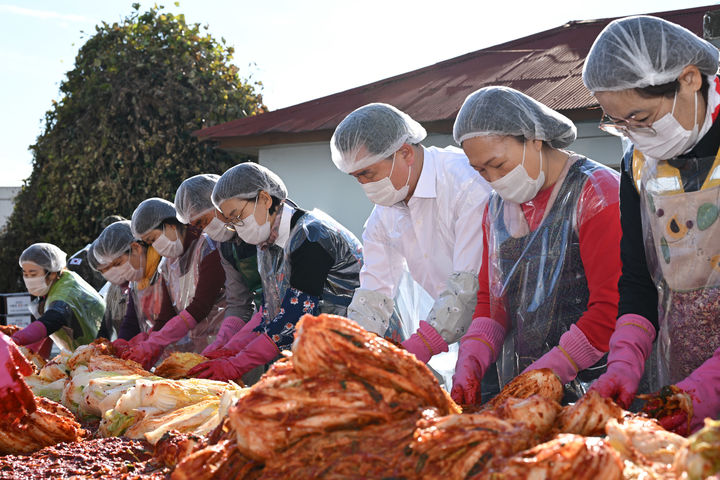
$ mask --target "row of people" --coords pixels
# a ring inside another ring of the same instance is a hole
[[[295,325],[303,313],[343,313],[376,334],[396,338],[400,328],[393,304],[405,271],[434,298],[431,311],[402,345],[423,362],[461,341],[451,395],[460,403],[478,403],[524,370],[551,367],[575,399],[591,387],[628,407],[638,389],[650,392],[670,383],[692,395],[694,416],[661,419],[669,429],[698,428],[705,416],[717,416],[720,409],[720,334],[717,297],[720,253],[711,236],[718,226],[720,167],[718,49],[685,29],[655,17],[632,17],[612,22],[597,38],[584,65],[583,80],[608,116],[602,127],[629,140],[620,173],[566,149],[577,137],[572,121],[516,90],[489,86],[469,95],[459,112],[452,132],[461,149],[424,147],[425,129],[406,114],[386,104],[368,104],[345,117],[331,139],[332,159],[338,169],[355,177],[375,206],[365,226],[362,245],[349,231],[320,211],[305,211],[289,200],[281,178],[253,162],[235,166],[219,177],[205,174],[183,181],[173,203],[151,198],[139,204],[130,221],[111,224],[92,245],[90,252],[104,276],[113,283],[129,282],[128,308],[116,344],[123,355],[150,366],[171,348],[199,350],[213,359],[193,369],[199,377],[235,379],[274,360],[292,341]],[[47,261],[24,251],[21,261],[30,292],[50,300],[61,255],[38,243],[27,250],[49,252]],[[53,307],[13,339],[28,345],[69,326],[75,341],[84,341],[81,315],[69,305],[75,316],[55,314]],[[41,276],[50,290],[31,286],[29,280]]]

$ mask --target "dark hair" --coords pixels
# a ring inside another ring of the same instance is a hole
[[[652,98],[663,97],[670,98],[674,96],[680,85],[678,79],[674,80],[674,81],[658,85],[653,85],[640,88],[635,88],[635,90],[642,98]],[[706,103],[708,102],[709,88],[709,83],[703,81],[703,84],[701,88],[701,93]]]
[[[185,225],[180,222],[176,217],[168,217],[161,221],[157,228],[157,229],[161,229],[165,225],[172,225],[178,227],[184,227]]]
[[[270,215],[274,214],[282,201],[282,200],[274,196],[270,196],[272,201],[271,206],[269,209],[269,213]]]
[[[157,229],[162,230],[165,225],[170,225],[175,226],[178,233],[178,237],[182,240],[184,237],[187,229],[187,225],[186,225],[181,222],[175,217],[168,217],[163,220],[160,223],[156,228]]]

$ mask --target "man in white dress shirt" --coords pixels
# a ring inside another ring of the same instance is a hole
[[[403,342],[403,346],[423,362],[428,362],[432,356],[448,350],[448,345],[460,339],[470,325],[475,305],[483,249],[482,222],[490,187],[470,165],[462,150],[454,147],[441,148],[421,146],[420,142],[426,137],[425,129],[406,114],[387,104],[374,103],[362,107],[349,114],[336,129],[331,140],[332,159],[338,169],[355,177],[375,206],[365,226],[363,234],[364,264],[360,274],[360,284],[348,309],[348,316],[370,331],[384,336],[389,327],[399,283],[405,271],[434,298],[434,306],[414,334]]]

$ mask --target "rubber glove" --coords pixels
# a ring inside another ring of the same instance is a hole
[[[690,395],[693,407],[693,415],[689,423],[685,411],[658,418],[659,423],[667,430],[683,435],[688,435],[698,430],[704,426],[704,419],[708,417],[715,419],[720,413],[720,349],[718,349],[711,358],[706,361],[686,378],[675,385]]]
[[[479,404],[481,400],[481,381],[488,367],[496,360],[504,341],[505,335],[505,328],[493,319],[486,317],[479,317],[474,319],[465,335],[461,338],[451,393],[451,398],[460,405],[468,405]]]
[[[195,320],[185,309],[176,316],[172,318],[158,331],[151,332],[146,340],[137,343],[132,349],[127,351],[123,357],[138,362],[148,371],[157,362],[165,347],[181,339],[198,324]]]
[[[191,369],[188,373],[189,376],[225,381],[238,379],[257,366],[267,364],[276,358],[280,352],[277,346],[266,333],[262,333],[253,340],[239,353],[232,357],[213,359],[198,365]]]
[[[3,420],[13,423],[26,415],[33,413],[36,409],[34,395],[22,377],[30,375],[35,371],[32,366],[9,337],[0,332],[0,414]]]
[[[47,329],[41,321],[33,321],[32,323],[23,329],[15,333],[12,337],[13,342],[18,345],[24,346],[36,343],[48,337]]]
[[[224,349],[233,353],[233,355],[240,352],[252,341],[258,337],[261,333],[253,331],[262,323],[262,309],[252,316],[249,322],[227,342],[223,348]]]
[[[573,324],[561,337],[558,346],[553,348],[525,369],[522,373],[543,368],[549,368],[558,376],[563,384],[569,383],[576,377],[578,372],[590,367],[603,357],[604,352],[594,348],[580,328]]]
[[[207,356],[211,353],[224,347],[233,337],[237,333],[241,331],[246,324],[240,317],[234,316],[228,316],[223,319],[223,322],[219,330],[215,341],[209,345],[203,350],[202,355]],[[254,317],[251,317],[250,321],[252,321]]]
[[[624,314],[617,320],[615,330],[609,342],[610,347],[607,371],[592,385],[590,389],[598,392],[601,396],[612,399],[624,408],[628,409],[633,400],[644,371],[645,362],[651,350],[656,334],[655,328],[648,320],[638,314]]]
[[[112,342],[113,347],[115,352],[115,355],[120,358],[123,358],[127,351],[128,351],[135,345],[144,341],[148,339],[148,334],[145,332],[141,332],[133,337],[130,341],[125,340],[119,338]]]
[[[416,332],[401,344],[408,351],[415,354],[416,358],[425,364],[435,355],[439,353],[448,351],[448,345],[436,330],[428,323],[424,321],[420,321],[420,326]]]

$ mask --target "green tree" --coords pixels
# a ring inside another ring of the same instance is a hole
[[[45,115],[44,130],[33,147],[33,170],[16,199],[14,211],[0,237],[0,292],[23,291],[17,260],[22,250],[32,243],[43,241],[57,244],[70,255],[94,239],[99,232],[102,219],[111,213],[129,217],[139,201],[154,196],[173,200],[175,191],[183,179],[198,173],[220,173],[243,159],[198,142],[191,134],[194,130],[238,118],[261,113],[265,110],[260,93],[261,83],[241,79],[236,66],[231,64],[233,49],[202,31],[199,24],[186,24],[184,16],[167,13],[157,6],[144,13],[139,12],[139,4],[133,4],[133,12],[120,23],[102,23],[79,51],[74,66],[60,86],[61,97]]]

